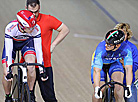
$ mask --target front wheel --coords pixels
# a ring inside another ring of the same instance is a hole
[[[110,88],[108,86],[106,87],[105,88],[103,95],[102,102],[110,102]]]
[[[22,102],[31,102],[30,95],[29,87],[27,83],[23,83],[22,88],[21,101]]]
[[[14,102],[19,102],[18,99],[19,99],[18,96],[18,75],[16,73],[13,78],[12,87],[12,97]]]

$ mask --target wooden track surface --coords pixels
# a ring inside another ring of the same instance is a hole
[[[54,75],[54,79],[55,85],[56,95],[59,101],[60,102],[91,102],[91,95],[93,90],[90,79],[91,57],[91,55],[95,49],[97,45],[102,39],[107,31],[115,26],[115,22],[97,6],[94,2],[95,0],[41,0],[41,12],[43,13],[50,14],[56,17],[62,21],[70,28],[70,32],[63,42],[60,43],[53,52],[52,59]],[[137,21],[138,19],[138,0],[96,0],[102,7],[106,10],[119,22],[126,22],[130,24],[135,38],[138,38],[138,25]],[[24,9],[25,5],[25,0],[0,0],[0,35],[1,33],[0,42],[0,49],[2,54],[3,43],[4,39],[4,29],[8,22],[16,18],[16,14],[20,9]],[[1,80],[0,82],[0,91],[1,93],[0,98],[0,102],[4,102],[4,92]],[[43,102],[40,94],[38,86],[36,88],[37,102]],[[1,68],[0,77],[2,80],[2,65],[0,64]],[[56,36],[58,32],[54,32],[54,39]],[[73,36],[77,33],[77,37]],[[138,77],[138,72],[135,76]]]

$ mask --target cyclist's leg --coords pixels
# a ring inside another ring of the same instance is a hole
[[[7,65],[8,67],[6,60],[7,62],[7,58],[5,52],[5,47],[4,45],[2,56],[2,61],[3,71],[3,75],[2,82],[4,90],[6,95],[6,100],[9,96],[9,100],[11,100],[11,91],[12,79],[11,81],[7,81],[5,78],[7,74]],[[12,60],[13,58],[12,62],[14,62],[16,55],[16,53],[13,49],[12,54]]]
[[[33,88],[36,76],[35,71],[35,67],[33,66],[29,66],[27,67],[28,71],[28,81],[29,89],[32,90],[33,90]],[[25,56],[25,61],[29,63],[35,63],[35,56],[31,54],[29,54]]]
[[[26,45],[21,49],[22,56],[24,57],[25,61],[25,62],[30,63],[35,63],[35,60],[36,56],[35,58],[36,55],[34,47],[34,44],[32,39],[28,39],[30,40],[26,40],[28,41]],[[35,67],[36,66],[27,66],[28,72],[28,81],[29,89],[32,90],[33,90],[34,83],[36,78]]]
[[[110,78],[114,80],[115,81],[122,83],[123,83],[124,72],[123,67],[120,62],[116,62],[112,64],[109,70],[109,74]],[[115,94],[115,96],[116,102],[122,102],[123,98],[123,95],[124,91],[123,87],[119,85],[115,85],[115,90],[114,88]]]
[[[48,76],[48,80],[46,81],[42,81],[40,77],[39,76],[39,71],[37,68],[36,71],[38,79],[38,82],[40,90],[42,97],[45,102],[57,102],[57,100],[55,96],[54,88],[53,75],[52,67],[47,67],[46,69],[46,73]]]
[[[30,90],[31,100],[35,101],[35,87],[37,78],[36,78],[33,86],[33,90],[28,89]],[[25,61],[24,57],[22,56],[21,55],[20,63],[24,63]],[[37,68],[38,70],[40,69],[38,68]],[[35,67],[35,69],[36,69],[36,68]],[[35,72],[36,72],[36,71],[35,70]]]
[[[5,78],[7,74],[7,72],[6,63],[3,63],[3,69],[4,67],[3,72],[3,77],[2,81],[5,93],[6,94],[10,94],[11,86],[11,81],[7,81]]]
[[[101,99],[96,99],[94,95],[95,95],[95,86],[93,78],[93,67],[91,70],[91,79],[93,87],[93,91],[94,90],[92,94],[93,94],[92,97],[92,102],[101,102],[103,100]],[[103,72],[103,68],[100,72],[101,77],[100,80],[100,85],[101,87],[104,83],[105,85],[105,77],[106,75],[104,71]],[[102,90],[103,93],[104,89],[104,87]]]

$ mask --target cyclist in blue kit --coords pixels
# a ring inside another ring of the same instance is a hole
[[[92,98],[92,102],[101,102],[102,100],[102,93],[103,89],[100,93],[100,95],[98,95],[98,91],[99,87],[105,83],[105,74],[104,69],[109,69],[108,73],[111,80],[112,79],[118,82],[123,83],[124,74],[124,70],[122,65],[119,60],[120,59],[124,58],[124,64],[126,71],[127,86],[129,89],[130,94],[126,94],[126,97],[129,98],[132,96],[131,90],[132,76],[132,62],[133,64],[131,49],[125,42],[123,42],[125,37],[124,32],[120,30],[114,29],[109,31],[108,31],[105,37],[105,40],[99,43],[95,51],[92,56],[91,69],[91,80],[93,85],[94,91]],[[114,95],[115,95],[116,102],[121,102],[123,99],[124,91],[123,87],[119,86],[120,85],[115,85],[115,91]],[[125,90],[126,92],[128,91],[126,90]]]
[[[135,78],[135,72],[137,71],[138,67],[138,51],[136,45],[135,45],[128,40],[132,37],[133,34],[130,28],[130,25],[127,23],[118,23],[114,28],[114,29],[118,29],[123,31],[125,35],[125,39],[124,40],[130,47],[132,51],[133,65],[132,69],[133,73],[133,77],[131,87],[132,93],[132,97],[130,98],[125,98],[125,102],[137,102],[137,89],[135,85],[134,86]],[[124,75],[124,82],[122,83],[126,84],[126,78]],[[123,59],[120,60],[123,65]]]

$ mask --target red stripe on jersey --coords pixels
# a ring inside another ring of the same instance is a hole
[[[13,38],[13,40],[18,41],[24,41],[28,39],[17,39]]]
[[[6,59],[2,59],[2,64],[5,63],[6,63]]]
[[[36,56],[36,53],[33,51],[26,51],[23,56],[25,57],[27,54],[32,54]]]

